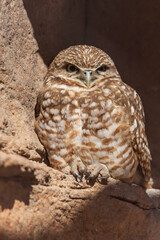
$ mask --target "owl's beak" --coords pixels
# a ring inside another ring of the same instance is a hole
[[[91,82],[92,76],[92,71],[90,70],[85,70],[84,73],[87,87],[88,86],[89,87]]]

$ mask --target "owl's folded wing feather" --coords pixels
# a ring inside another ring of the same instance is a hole
[[[136,92],[135,90],[128,86],[130,89],[131,94],[130,95],[129,97],[130,101],[131,115],[135,116],[134,117],[134,121],[132,126],[131,127],[131,131],[133,135],[133,141],[132,141],[134,152],[136,153],[140,168],[141,173],[142,172],[144,179],[144,180],[146,183],[150,180],[151,174],[151,156],[148,144],[148,142],[145,130],[145,120],[144,111],[143,107],[142,102],[139,96]],[[133,128],[133,132],[132,130]]]

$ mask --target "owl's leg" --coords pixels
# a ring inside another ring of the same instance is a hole
[[[103,164],[97,163],[99,164],[93,164],[88,166],[86,172],[86,179],[90,181],[92,179],[100,179],[107,180],[110,175],[108,168]]]
[[[74,157],[76,158],[72,161],[71,166],[71,171],[72,175],[76,178],[77,182],[79,178],[80,181],[82,181],[82,179],[85,173],[85,166],[82,162],[80,158]]]

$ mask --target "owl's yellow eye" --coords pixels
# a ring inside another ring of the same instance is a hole
[[[71,73],[77,71],[78,69],[75,65],[71,64],[69,64],[66,66],[66,70]]]
[[[104,72],[109,68],[105,65],[103,65],[96,70],[103,72]]]

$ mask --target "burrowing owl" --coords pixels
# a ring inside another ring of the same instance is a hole
[[[53,61],[46,76],[43,88],[39,94],[36,109],[38,115],[35,126],[36,131],[41,142],[44,146],[48,154],[48,158],[52,167],[64,172],[70,172],[77,178],[81,179],[84,173],[89,179],[101,178],[106,179],[110,176],[128,183],[134,182],[147,187],[151,174],[150,163],[151,157],[145,132],[144,115],[144,110],[139,95],[129,86],[122,81],[118,72],[111,58],[104,52],[96,47],[83,45],[79,45],[70,47],[60,52]]]

